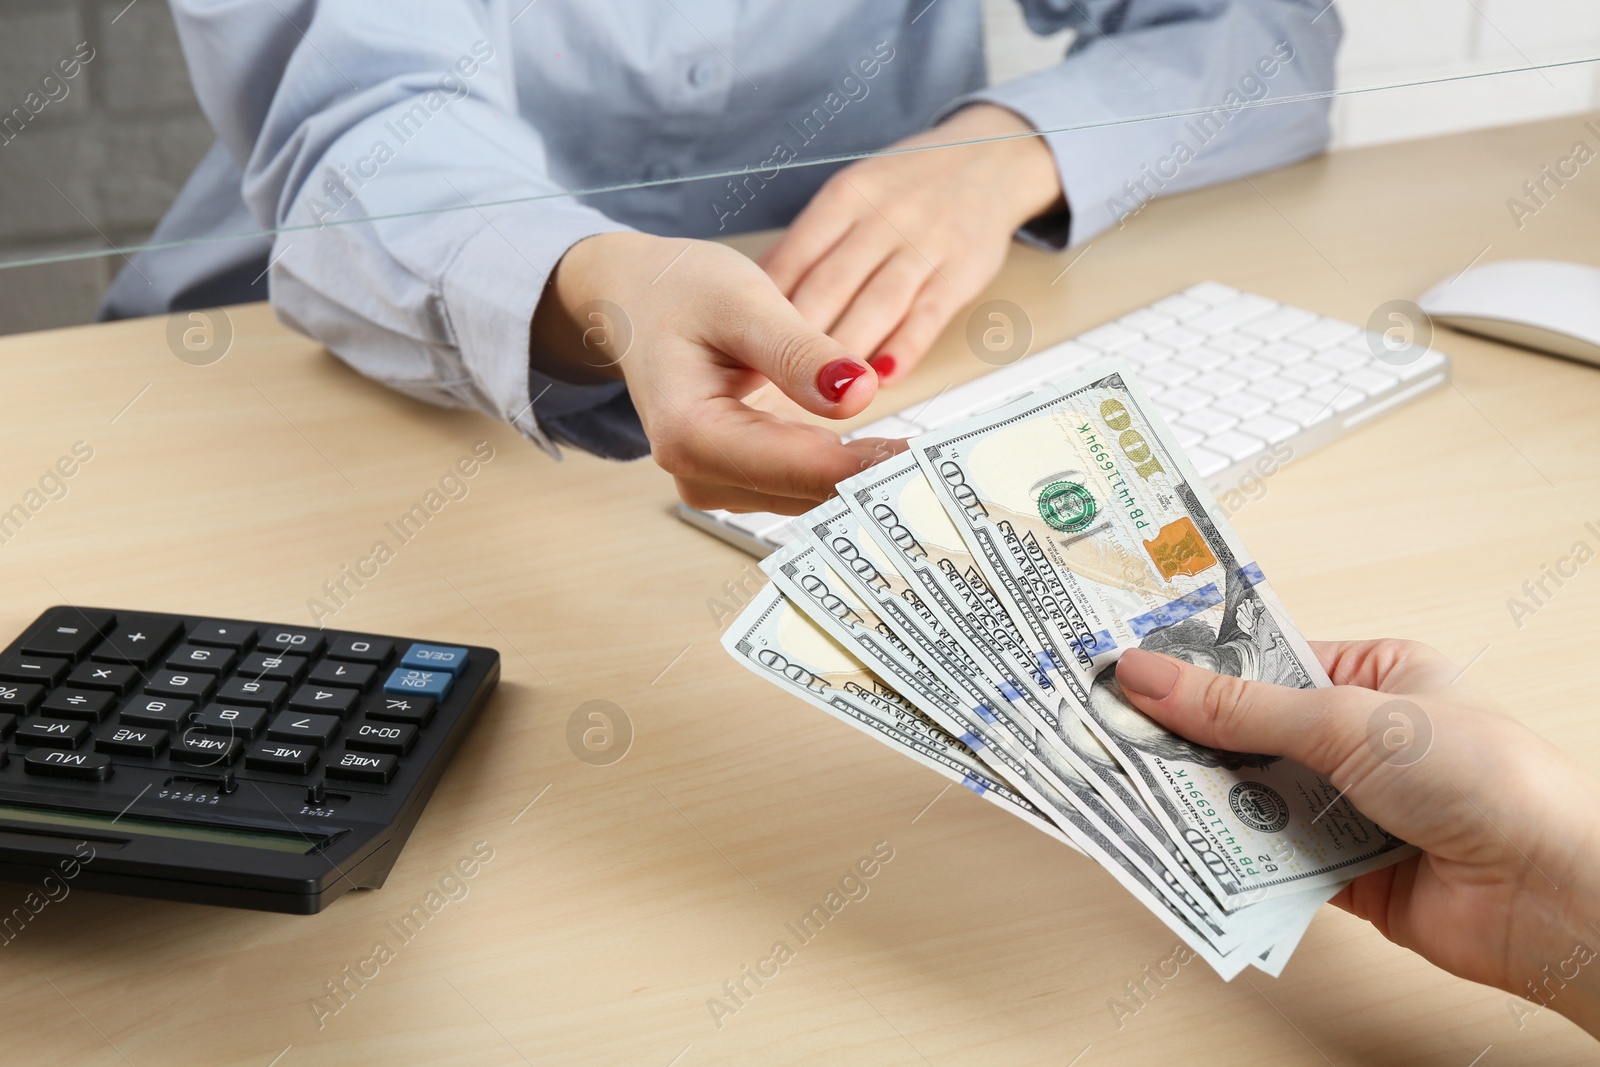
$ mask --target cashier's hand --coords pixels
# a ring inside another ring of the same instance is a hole
[[[540,369],[577,384],[624,378],[658,464],[674,476],[681,498],[695,508],[799,514],[833,495],[837,483],[904,448],[903,442],[872,438],[843,443],[836,432],[756,408],[745,402],[770,383],[807,412],[837,420],[862,412],[877,391],[878,377],[857,355],[808,323],[755,263],[731,249],[713,243],[622,232],[590,236],[565,254],[535,314],[531,346]],[[626,316],[626,330],[615,321],[617,308]]]
[[[1457,682],[1459,670],[1429,647],[1397,640],[1314,644],[1336,688],[1308,690],[1245,682],[1144,650],[1127,651],[1118,665],[1117,678],[1138,709],[1191,740],[1219,748],[1284,755],[1326,775],[1363,813],[1424,851],[1419,855],[1356,879],[1333,903],[1372,923],[1382,934],[1457,975],[1537,1001],[1513,1004],[1519,1022],[1547,1006],[1600,1037],[1600,808],[1600,784],[1566,754],[1502,713],[1492,702]]]
[[[937,127],[892,146],[901,149],[979,141],[952,147],[878,155],[857,162],[832,175],[761,262],[779,289],[814,327],[825,331],[848,350],[866,355],[885,383],[898,380],[920,361],[957,311],[979,294],[1001,267],[1014,234],[1025,222],[1062,205],[1062,189],[1053,157],[1042,138],[1027,135],[1033,128],[1009,109],[979,103],[959,111]]]

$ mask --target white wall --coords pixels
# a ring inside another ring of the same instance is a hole
[[[1600,61],[1560,69],[1491,76],[1485,72],[1569,59],[1600,58],[1600,0],[1339,0],[1337,7],[1347,29],[1339,61],[1340,96],[1334,106],[1335,146],[1367,144],[1523,121],[1600,108]],[[1016,0],[984,0],[987,50],[993,80],[1001,80],[1055,63],[1071,38],[1067,34],[1041,40],[1027,31]],[[1420,81],[1430,83],[1417,87],[1358,90]]]

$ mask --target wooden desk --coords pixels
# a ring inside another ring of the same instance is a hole
[[[75,893],[47,909],[0,953],[5,1063],[352,1064],[1132,1063],[1465,1065],[1566,1064],[1595,1057],[1590,1041],[1548,1010],[1518,1030],[1504,994],[1450,978],[1330,908],[1318,918],[1282,978],[1223,983],[1196,963],[1118,1030],[1107,1001],[1172,949],[1172,938],[1092,864],[752,677],[722,654],[710,602],[756,579],[751,560],[673,519],[671,482],[651,464],[615,465],[577,454],[556,465],[497,424],[413,403],[365,381],[254,306],[233,309],[234,351],[212,367],[185,366],[169,353],[160,319],[15,337],[0,342],[0,507],[8,507],[80,439],[94,457],[0,552],[0,631],[8,637],[55,601],[309,622],[308,601],[482,438],[498,451],[472,485],[331,619],[329,625],[495,645],[505,653],[503,686],[435,797],[386,887],[302,918]],[[1457,384],[1279,472],[1236,520],[1305,631],[1321,637],[1414,636],[1472,665],[1470,676],[1570,751],[1600,749],[1591,677],[1600,618],[1600,570],[1584,569],[1538,614],[1515,626],[1506,602],[1600,518],[1600,371],[1448,334]],[[1595,258],[1600,179],[1586,172],[1518,231],[1504,200],[1583,133],[1573,120],[1344,153],[1253,180],[1152,205],[1125,228],[1058,257],[1019,249],[992,291],[1028,309],[1042,345],[1210,277],[1360,323],[1384,300],[1415,295],[1480,256]],[[620,762],[591,767],[568,749],[568,717],[586,700],[614,701],[636,734]],[[817,938],[801,946],[786,930],[880,841],[894,856]],[[480,842],[494,855],[414,940],[400,945],[389,928]],[[956,329],[883,411],[983,371]],[[796,955],[719,1029],[707,1004],[782,939]],[[347,978],[382,940],[395,954],[366,981]],[[21,902],[23,887],[0,885],[0,913]]]

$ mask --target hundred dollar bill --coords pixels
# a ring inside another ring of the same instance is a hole
[[[1129,838],[1125,824],[1108,809],[1086,780],[1076,777],[1064,784],[1074,794],[1069,798],[1021,755],[1018,743],[966,705],[823,559],[815,546],[801,539],[763,560],[762,567],[782,593],[821,629],[930,720],[969,747],[990,768],[1104,866],[1121,865],[1183,912],[1188,922],[1221,952],[1231,952],[1245,942],[1196,881],[1177,878],[1164,868],[1156,852]]]
[[[771,583],[758,592],[724,634],[722,644],[742,664],[760,676],[974,792],[1077,851],[1077,844],[1033,805],[995,778],[968,747],[925,719],[786,599]],[[1108,871],[1192,950],[1229,981],[1248,965],[1258,950],[1242,949],[1222,955],[1144,882],[1129,876],[1124,868],[1109,865]]]
[[[1335,885],[1410,855],[1410,847],[1361,815],[1327,779],[1291,761],[1269,756],[1223,752],[1196,745],[1158,726],[1126,702],[1115,680],[1114,663],[1126,647],[1144,647],[1241,677],[1299,687],[1329,685],[1324,672],[1187,460],[1172,443],[1151,404],[1120,360],[1048,388],[996,411],[913,440],[911,449],[995,595],[1040,649],[1049,675],[1075,697],[1075,709],[1127,771],[1168,834],[1188,849],[1193,866],[1223,906]]]

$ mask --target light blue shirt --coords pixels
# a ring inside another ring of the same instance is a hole
[[[553,266],[575,241],[616,228],[698,238],[786,225],[839,163],[799,167],[803,162],[880,148],[928,126],[968,100],[1000,103],[1047,133],[1070,212],[1031,224],[1029,237],[1055,247],[1092,238],[1150,199],[1297,160],[1324,148],[1328,134],[1326,101],[1242,107],[1331,90],[1339,22],[1324,0],[1021,0],[1034,31],[1078,31],[1059,65],[1002,85],[987,86],[979,0],[279,0],[171,0],[198,97],[219,138],[152,239],[184,242],[252,230],[301,227],[275,236],[146,252],[108,293],[106,315],[140,314],[256,298],[265,266],[275,312],[369,377],[430,402],[473,407],[505,420],[553,454],[562,441],[621,458],[649,450],[622,385],[574,387],[529,369],[529,330],[534,309]]]

